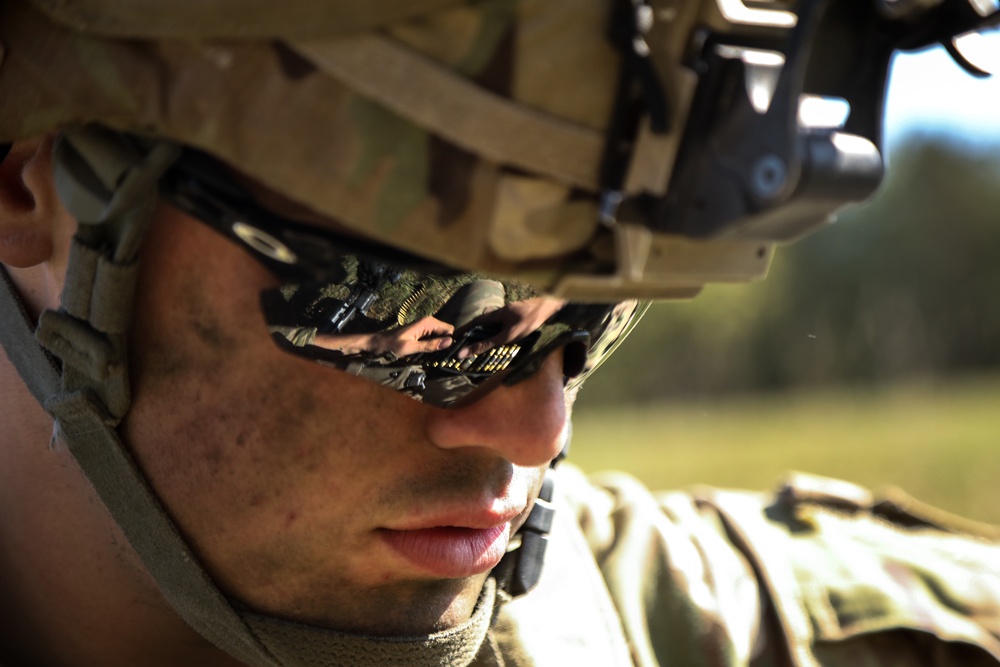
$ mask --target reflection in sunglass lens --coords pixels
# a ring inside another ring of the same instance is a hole
[[[579,304],[537,294],[529,285],[510,281],[502,282],[474,274],[434,275],[346,255],[341,258],[337,280],[289,285],[262,294],[264,315],[273,338],[283,349],[369,380],[435,406],[444,407],[469,403],[501,383],[513,383],[529,377],[550,353],[563,347],[568,383],[578,384],[612,351],[644,309],[644,305],[633,301],[614,304]]]

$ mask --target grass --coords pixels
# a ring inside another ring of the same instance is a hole
[[[999,377],[938,384],[897,386],[875,390],[855,391],[837,390],[613,409],[580,410],[574,417],[574,437],[570,460],[590,472],[610,468],[629,471],[654,489],[672,489],[701,483],[728,488],[772,489],[785,471],[798,470],[857,482],[874,490],[892,484],[925,502],[969,518],[1000,524],[1000,416],[1000,381]]]

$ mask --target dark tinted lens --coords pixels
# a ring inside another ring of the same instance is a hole
[[[502,282],[473,274],[438,276],[344,255],[332,281],[287,285],[262,295],[265,318],[277,343],[287,350],[368,379],[422,401],[441,407],[469,402],[501,383],[513,383],[529,377],[552,351],[565,347],[565,369],[572,382],[579,382],[611,352],[643,309],[637,301],[611,305],[577,304],[537,294],[530,286],[515,282]]]

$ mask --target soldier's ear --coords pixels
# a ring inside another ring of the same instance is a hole
[[[52,167],[52,146],[54,137],[50,135],[40,138],[15,142],[0,166],[0,262],[10,266],[22,268],[37,265],[50,259],[53,254],[53,239],[57,226],[65,223],[68,216],[58,198],[54,183]]]

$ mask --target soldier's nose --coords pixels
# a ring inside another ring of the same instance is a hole
[[[473,404],[460,408],[431,410],[428,414],[425,427],[427,435],[434,444],[444,449],[475,448],[488,449],[516,465],[530,467],[546,465],[561,452],[564,427],[568,417],[563,388],[563,364],[561,352],[555,352],[546,359],[539,371],[529,379],[514,385],[500,387]]]

